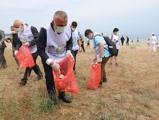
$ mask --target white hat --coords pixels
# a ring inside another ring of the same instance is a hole
[[[155,35],[155,33],[152,33],[152,35]]]

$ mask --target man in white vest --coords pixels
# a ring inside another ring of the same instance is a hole
[[[36,80],[40,80],[42,77],[42,72],[41,72],[39,67],[36,63],[36,60],[38,56],[37,45],[36,46],[37,42],[39,33],[38,32],[36,28],[32,26],[26,26],[23,22],[19,20],[15,20],[13,24],[14,30],[16,31],[12,31],[13,33],[13,43],[15,47],[15,51],[14,54],[16,55],[19,49],[22,45],[24,45],[28,46],[30,51],[32,54],[35,64],[35,66],[31,68],[26,68],[24,75],[25,76],[21,79],[20,84],[22,86],[26,85],[28,78],[30,75],[33,68],[34,72],[38,75],[37,76]]]
[[[150,38],[150,48],[152,52],[156,52],[157,50],[157,38],[155,34],[156,33],[152,33],[152,36]]]
[[[56,95],[56,90],[54,81],[54,77],[52,73],[52,71],[53,69],[60,72],[60,66],[58,63],[64,58],[68,55],[70,55],[73,57],[71,53],[72,45],[72,40],[71,27],[69,26],[67,26],[68,19],[67,14],[63,11],[56,11],[53,17],[53,19],[51,23],[41,28],[39,37],[38,46],[39,55],[41,56],[42,61],[44,69],[46,82],[47,90],[50,98],[55,104],[57,100]],[[71,102],[69,98],[65,95],[65,92],[59,92],[59,99],[66,103],[70,103]]]

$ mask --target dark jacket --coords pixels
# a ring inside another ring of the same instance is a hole
[[[41,28],[39,36],[38,45],[37,43],[39,55],[41,56],[43,62],[47,62],[46,61],[49,57],[45,52],[46,45],[47,41],[47,32],[45,28]],[[67,40],[66,46],[66,50],[72,50],[72,44],[73,46],[72,40],[72,36],[69,40],[68,42]],[[52,29],[54,30],[52,23],[51,25]]]
[[[34,39],[33,40],[29,42],[30,46],[30,47],[36,45],[38,40],[39,33],[36,27],[32,26],[31,25],[31,30],[34,37]],[[22,43],[18,37],[18,34],[13,34],[13,47],[17,50],[21,47]]]

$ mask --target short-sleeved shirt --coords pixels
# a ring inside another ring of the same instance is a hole
[[[98,57],[100,53],[99,44],[102,43],[104,44],[104,52],[102,56],[103,57],[109,57],[110,55],[110,53],[108,49],[108,44],[107,46],[106,42],[102,36],[103,35],[101,35],[97,33],[93,36],[95,36],[94,39],[94,47],[96,51],[96,54]]]
[[[113,36],[112,40],[115,44],[117,49],[120,49],[120,45],[119,36],[113,34]]]
[[[80,38],[79,34],[77,30],[76,29],[73,33],[72,31],[72,39],[73,45],[72,50],[75,51],[79,49],[78,41]]]

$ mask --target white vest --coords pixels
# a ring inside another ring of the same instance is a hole
[[[29,42],[35,39],[34,38],[34,37],[31,30],[31,26],[26,26],[25,25],[24,30],[23,32],[19,32],[18,35],[19,38],[22,43]],[[37,52],[37,45],[36,45],[29,47],[30,52],[33,53]]]
[[[113,34],[113,38],[112,41],[115,42],[117,50],[118,49],[120,49],[120,45],[119,36]]]
[[[157,42],[157,37],[155,36],[151,36],[150,39],[150,43],[152,44],[156,44]]]
[[[59,34],[58,34],[55,32],[54,31],[51,26],[50,24],[43,27],[44,29],[45,27],[47,34],[47,41],[45,51],[46,53],[49,57],[50,58],[57,62],[61,61],[66,55],[66,45],[67,41],[69,41],[71,37],[71,30],[70,26],[65,27],[65,29],[63,33]]]
[[[73,44],[72,50],[75,51],[79,49],[78,41],[80,38],[80,37],[77,30],[75,30],[72,34],[72,38],[73,42],[72,40]]]

